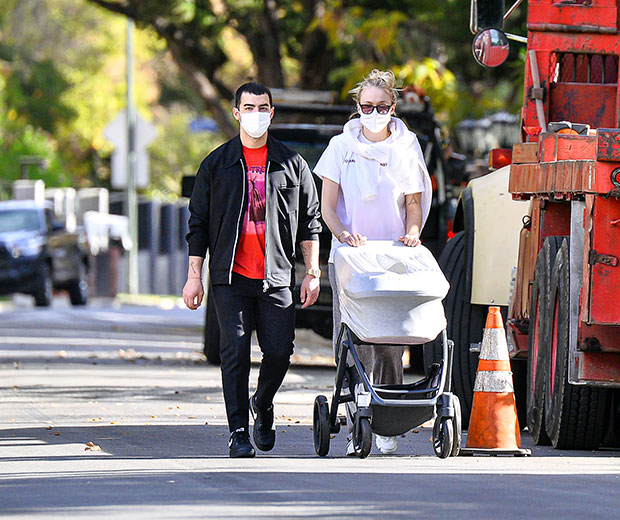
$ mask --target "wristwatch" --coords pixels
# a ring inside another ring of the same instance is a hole
[[[305,274],[311,276],[315,278],[320,278],[321,274],[321,270],[319,269],[306,269]]]

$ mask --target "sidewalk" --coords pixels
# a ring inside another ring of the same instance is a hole
[[[104,336],[124,333],[149,336],[141,339],[137,336],[136,344],[125,357],[132,361],[139,360],[146,361],[172,358],[178,362],[197,364],[205,362],[203,354],[203,326],[205,313],[204,306],[193,312],[185,307],[181,298],[169,296],[120,294],[115,298],[92,298],[86,307],[72,307],[65,295],[55,295],[52,306],[48,308],[35,308],[30,297],[17,296],[10,300],[0,301],[0,329],[15,329],[11,336],[39,336],[50,330],[69,335],[80,333],[85,341],[91,336],[94,342]],[[308,329],[298,329],[295,352],[291,364],[301,366],[334,367],[331,342]],[[164,355],[159,347],[148,348],[148,341],[156,342],[161,339],[172,345],[178,340],[178,346],[170,349],[169,355]],[[252,341],[252,360],[257,364],[262,357],[255,335]],[[84,355],[91,355],[85,348]]]
[[[201,307],[196,311],[192,311],[186,308],[182,299],[170,296],[118,294],[114,302],[123,308],[140,310],[147,308],[161,319],[157,320],[157,327],[164,327],[169,330],[176,329],[184,330],[186,334],[196,334],[198,337],[197,341],[202,342],[205,307]],[[297,329],[296,333],[295,352],[291,361],[292,365],[302,366],[335,367],[333,359],[331,340],[322,337],[308,329]],[[253,332],[252,343],[252,363],[260,362],[261,354],[255,334]]]

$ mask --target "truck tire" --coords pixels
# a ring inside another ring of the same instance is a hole
[[[480,305],[472,305],[467,297],[470,291],[465,286],[465,234],[461,230],[445,245],[438,262],[450,284],[449,292],[443,302],[447,319],[447,333],[449,338],[454,341],[454,354],[452,376],[452,390],[459,398],[461,402],[463,428],[467,430],[473,398],[473,390],[479,354],[470,352],[470,345],[481,342],[488,307]],[[441,358],[441,344],[436,341],[425,345],[424,350],[424,366],[428,367]]]
[[[41,266],[41,270],[35,291],[33,295],[36,307],[47,307],[51,305],[52,299],[53,286],[51,270],[50,266],[46,262]]]
[[[206,300],[205,321],[203,341],[203,351],[208,364],[215,365],[220,365],[221,361],[220,356],[220,334],[214,299],[209,285]]]
[[[78,278],[70,282],[67,288],[71,304],[74,306],[82,306],[86,305],[88,297],[88,284],[86,276],[86,267],[84,263],[80,262],[78,269]]]
[[[569,336],[570,313],[569,304],[570,289],[569,274],[569,240],[564,239],[556,256],[552,273],[549,303],[546,316],[548,322],[549,340],[549,353],[545,397],[546,404],[545,419],[546,431],[554,448],[592,450],[600,446],[606,432],[609,398],[610,394],[608,389],[575,385],[568,383]]]
[[[553,263],[563,238],[555,236],[544,239],[543,246],[537,256],[530,302],[530,318],[528,338],[528,362],[526,396],[526,422],[535,444],[540,445],[549,445],[550,441],[545,431],[545,379],[548,342],[546,311],[548,304]]]

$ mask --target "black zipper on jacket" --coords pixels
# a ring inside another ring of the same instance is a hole
[[[238,244],[239,232],[242,218],[244,214],[244,207],[245,193],[247,184],[246,173],[246,168],[242,158],[240,158],[240,163],[242,167],[243,185],[241,203],[240,211],[237,223],[236,230],[235,239],[233,245],[233,252],[230,265],[229,272],[229,284],[232,284],[232,275]]]

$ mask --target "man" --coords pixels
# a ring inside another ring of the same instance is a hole
[[[273,399],[287,372],[294,346],[294,304],[293,300],[295,243],[299,239],[306,270],[300,295],[304,309],[316,301],[320,290],[319,249],[319,200],[310,170],[301,156],[267,134],[274,113],[271,92],[261,84],[250,82],[239,87],[235,95],[234,118],[240,122],[240,134],[210,153],[200,164],[190,202],[188,279],[183,290],[184,301],[188,308],[196,310],[203,299],[202,268],[205,255],[209,251],[209,273],[220,330],[220,352],[223,390],[230,433],[229,452],[230,457],[252,457],[256,454],[249,438],[249,410],[254,418],[253,440],[261,451],[271,450],[275,442]],[[263,355],[255,394],[249,400],[250,340],[253,323]]]

